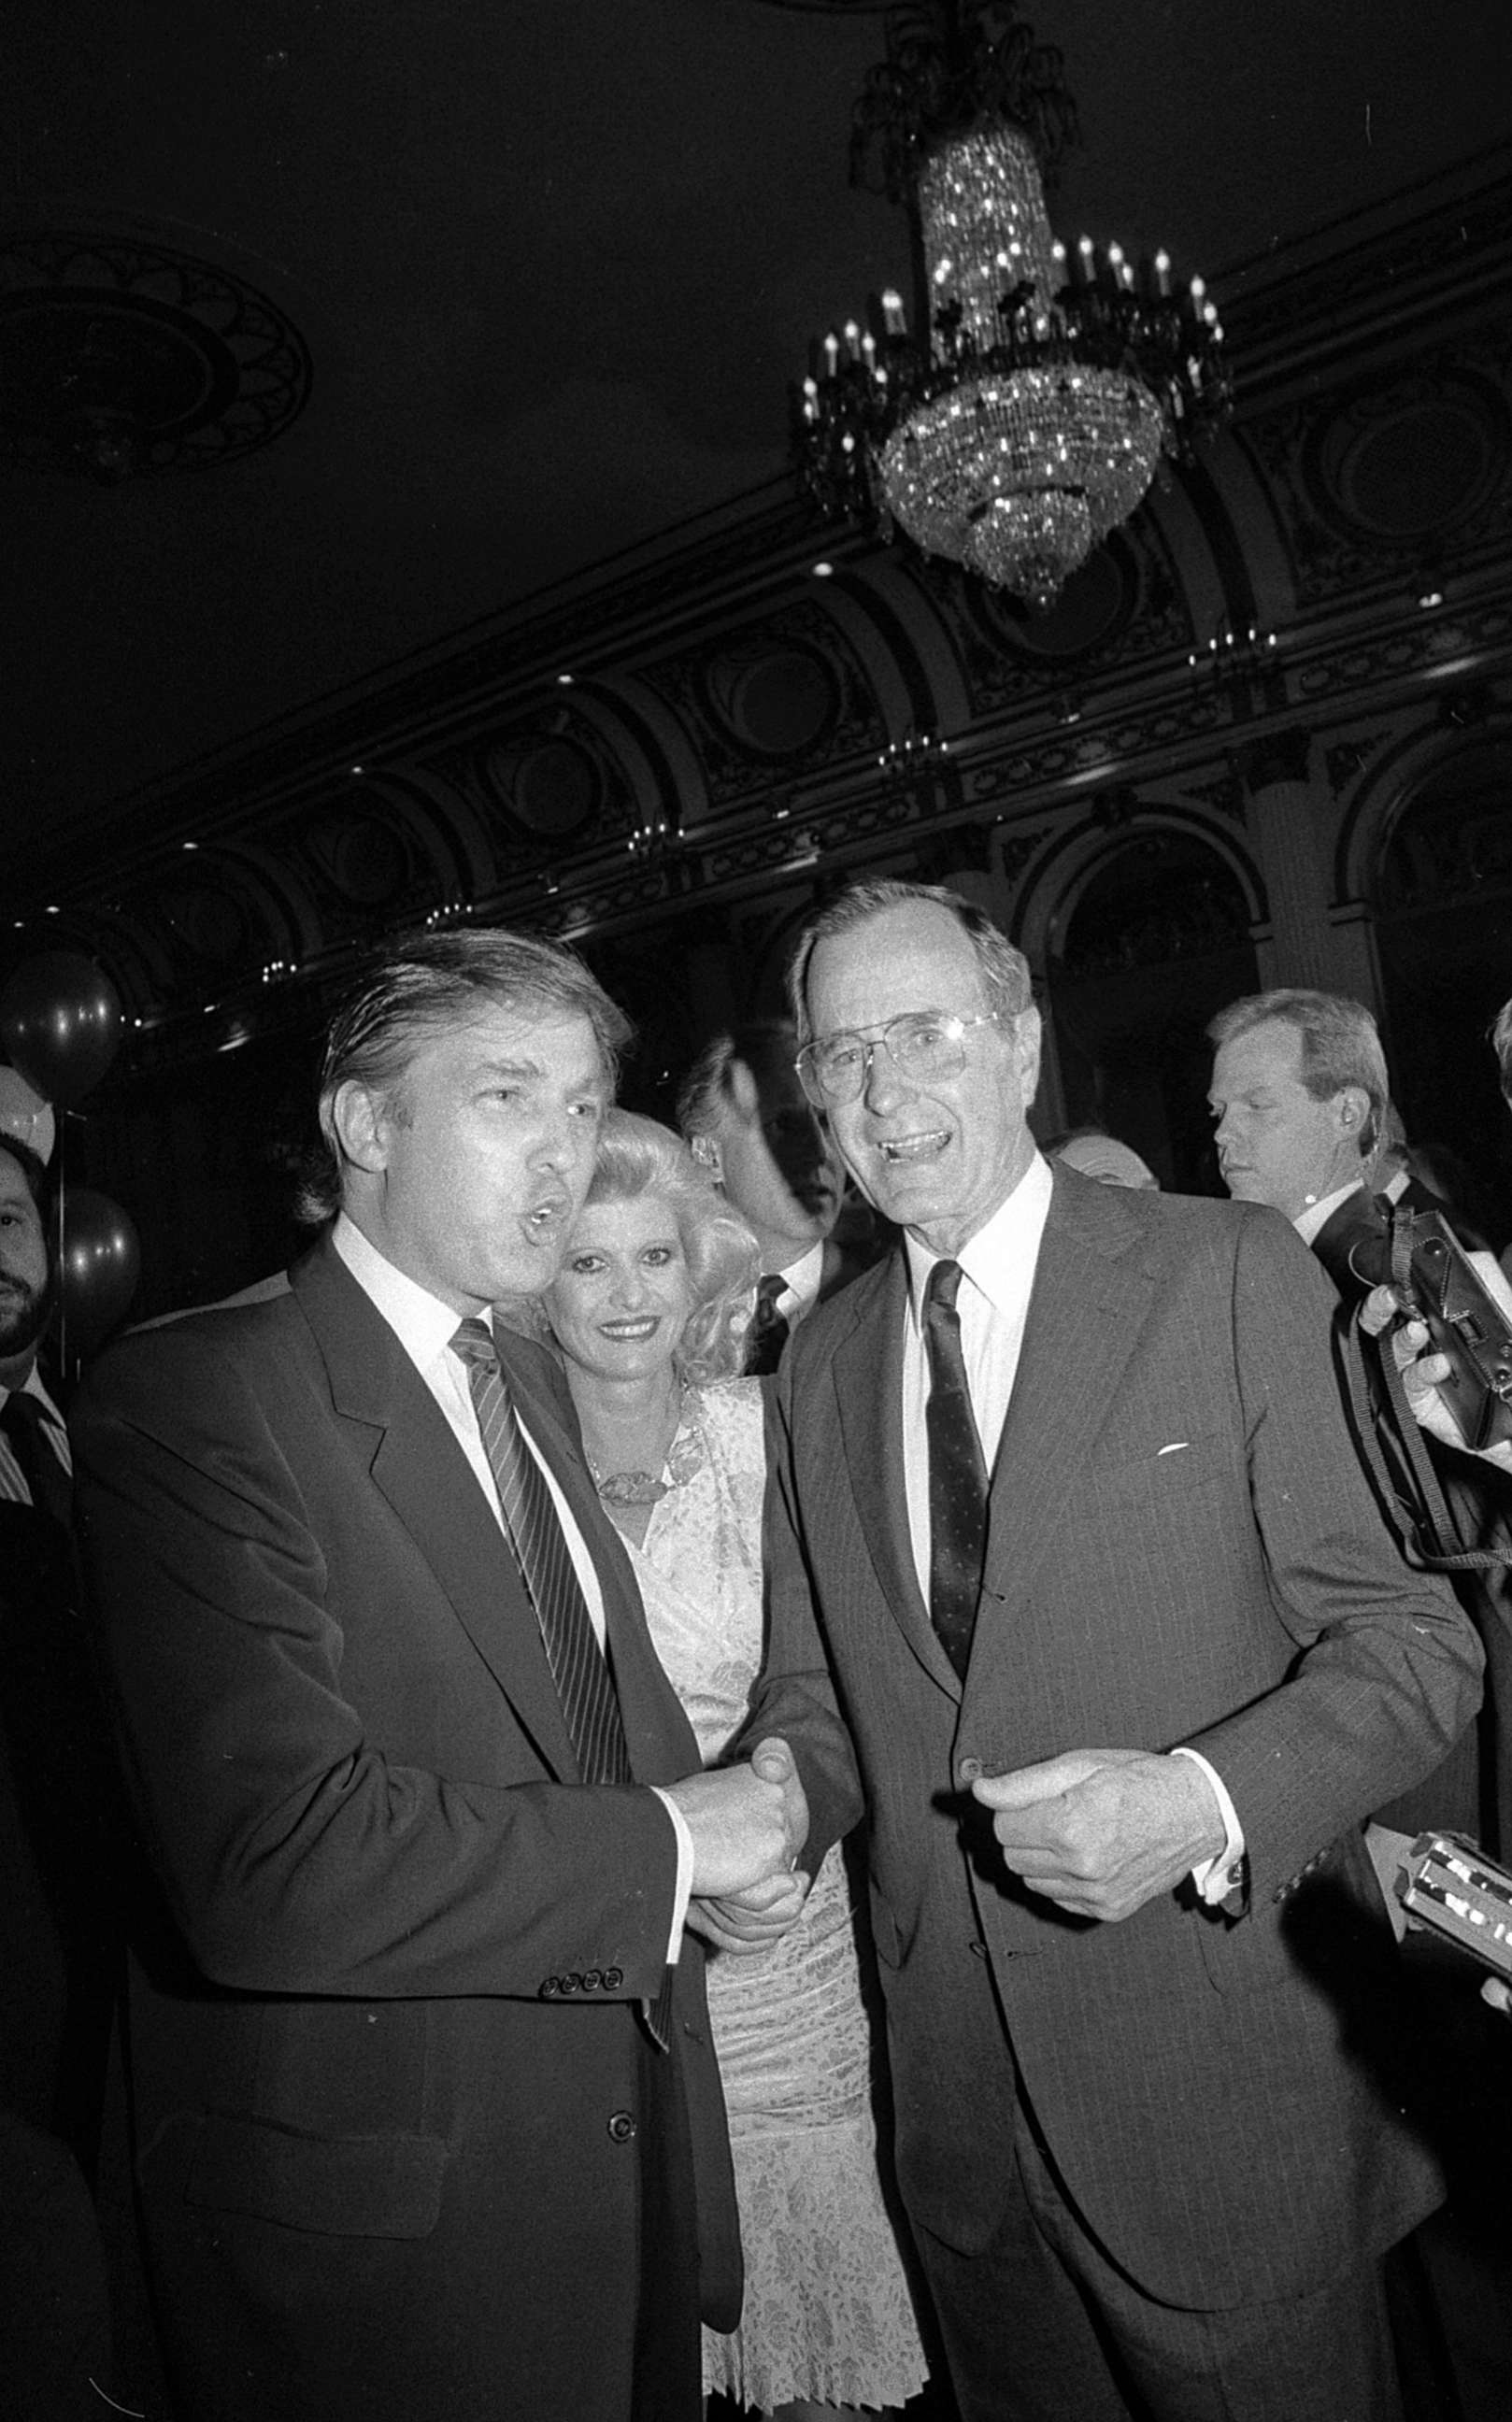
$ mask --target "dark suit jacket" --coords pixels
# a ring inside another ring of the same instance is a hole
[[[1378,1811],[1382,1822],[1410,1834],[1448,1826],[1470,1832],[1500,1858],[1512,1851],[1512,1575],[1504,1565],[1455,1576],[1452,1586],[1482,1640],[1487,1658],[1487,1699],[1474,1724],[1466,1729],[1441,1768]],[[1416,1439],[1437,1477],[1455,1530],[1443,1548],[1512,1549],[1512,1486],[1504,1474],[1425,1434]],[[1368,1288],[1350,1254],[1362,1235],[1375,1241],[1377,1222],[1369,1199],[1362,1189],[1340,1203],[1313,1241],[1312,1249],[1339,1291],[1339,1355],[1349,1356],[1347,1331],[1354,1309]],[[1424,1503],[1412,1465],[1399,1446],[1395,1413],[1378,1387],[1373,1403],[1376,1436],[1398,1509],[1395,1518],[1426,1535],[1432,1508]],[[1483,1239],[1415,1178],[1401,1192],[1398,1203],[1409,1210],[1437,1212],[1446,1219],[1466,1251],[1488,1250]]]
[[[993,1477],[984,1591],[965,1689],[935,1639],[914,1573],[904,1496],[899,1369],[906,1285],[901,1250],[799,1329],[776,1388],[770,1664],[755,1727],[787,1731],[817,1791],[834,1786],[843,1745],[831,1718],[837,1701],[853,1741],[869,1819],[874,1927],[888,2007],[901,2187],[914,2221],[967,2252],[989,2242],[1008,2188],[1016,2066],[1070,2198],[1107,2250],[1154,2297],[1198,2308],[1297,2293],[1405,2230],[1437,2197],[1437,2182],[1363,2035],[1378,2005],[1348,1994],[1364,1946],[1390,1942],[1363,1862],[1359,1822],[1390,1789],[1431,1766],[1475,1707],[1480,1659],[1473,1635],[1441,1584],[1407,1572],[1363,1484],[1339,1409],[1329,1348],[1327,1283],[1284,1221],[1268,1211],[1106,1188],[1058,1170],[1013,1397]],[[1167,1747],[1194,1744],[1226,1781],[1246,1832],[1249,1899],[1237,1920],[1201,1908],[1186,1886],[1115,1925],[1073,1921],[1009,1879],[963,1782],[1085,1746]]]
[[[106,2410],[89,2381],[113,2384],[104,2260],[87,2178],[93,2175],[120,1944],[110,1854],[119,1827],[111,1764],[89,1676],[70,1534],[33,1505],[0,1501],[0,2360],[1,2403],[19,2416],[68,2416]]]
[[[684,1954],[671,2056],[654,2051],[640,2014],[663,1985],[677,1857],[669,1813],[646,1788],[582,1789],[540,1635],[510,1551],[447,1423],[391,1331],[326,1241],[276,1294],[137,1332],[95,1366],[73,1415],[80,1522],[156,1905],[139,1934],[129,2027],[138,2185],[173,2383],[186,2417],[417,2416],[468,2422],[698,2413],[697,2306],[728,2328],[738,2310],[739,2241],[698,1951]],[[509,1381],[592,1548],[604,1587],[611,1654],[637,1785],[696,1771],[696,1742],[653,1654],[627,1563],[579,1462],[565,1389],[537,1347],[500,1333]]]

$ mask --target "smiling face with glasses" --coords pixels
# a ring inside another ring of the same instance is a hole
[[[986,1222],[1028,1168],[1035,1148],[1025,1121],[1038,1069],[1039,1022],[1032,1007],[1016,1015],[994,1009],[971,938],[949,909],[928,900],[908,900],[816,940],[806,968],[805,996],[811,1038],[798,1057],[799,1075],[810,1099],[825,1112],[843,1157],[862,1191],[883,1215],[912,1230],[936,1251],[953,1254]]]

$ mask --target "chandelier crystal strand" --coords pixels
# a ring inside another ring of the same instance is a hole
[[[855,321],[824,340],[822,368],[803,384],[795,422],[801,475],[826,512],[902,527],[926,552],[950,558],[1037,606],[1047,606],[1093,548],[1139,506],[1164,453],[1182,457],[1229,409],[1220,323],[1200,278],[1175,295],[1165,253],[1137,271],[1115,244],[1102,254],[1083,236],[1070,260],[1050,230],[1034,139],[987,102],[955,132],[934,127],[925,149],[920,132],[937,85],[921,72],[917,94],[900,73],[885,86],[889,110],[916,149],[915,195],[923,244],[930,322],[927,345],[909,337],[900,296],[883,295],[881,326],[863,332]],[[1053,64],[1035,84],[1042,115],[1047,94],[1075,115],[1059,84],[1059,55],[1019,52]],[[1001,63],[979,44],[972,71],[985,80]]]
[[[1031,285],[1046,304],[1063,279],[1054,274],[1054,241],[1048,221],[1038,164],[1027,136],[1004,123],[955,141],[922,163],[917,185],[932,312],[958,307],[961,335],[984,353],[1000,340],[1000,299],[1020,286]]]

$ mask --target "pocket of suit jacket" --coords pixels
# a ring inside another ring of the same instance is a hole
[[[416,2240],[432,2234],[439,2218],[448,2147],[438,2137],[395,2131],[366,2135],[319,2136],[262,2119],[213,2113],[204,2115],[183,2195],[190,2205],[256,2218],[311,2233],[365,2238]]]

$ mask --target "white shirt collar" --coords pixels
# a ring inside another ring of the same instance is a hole
[[[784,1292],[779,1302],[779,1310],[786,1313],[795,1308],[801,1312],[810,1309],[818,1297],[823,1278],[824,1244],[822,1239],[809,1249],[795,1264],[782,1268],[780,1272],[784,1283]]]
[[[460,1323],[460,1314],[412,1280],[383,1255],[345,1212],[339,1214],[332,1233],[333,1249],[394,1331],[413,1362],[423,1371],[447,1349]]]
[[[0,1385],[0,1403],[4,1403],[11,1394],[28,1395],[38,1401],[53,1424],[59,1428],[64,1426],[63,1417],[45,1386],[35,1363],[19,1389],[12,1389]]]
[[[1356,1178],[1308,1206],[1297,1216],[1292,1223],[1304,1243],[1311,1246],[1333,1214],[1352,1194],[1362,1189],[1363,1179]]]
[[[956,1256],[965,1274],[997,1312],[1013,1318],[1020,1315],[1031,1290],[1053,1187],[1052,1172],[1037,1150],[1027,1170],[1008,1196]],[[906,1233],[911,1310],[916,1328],[920,1326],[923,1297],[931,1269],[941,1257]]]

